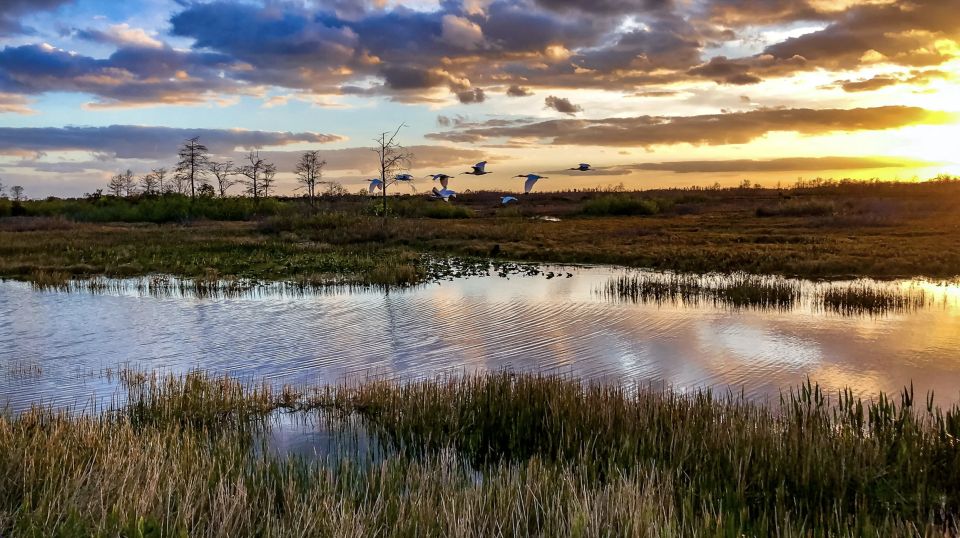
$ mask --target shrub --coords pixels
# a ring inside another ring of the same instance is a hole
[[[772,206],[762,206],[757,208],[756,213],[757,217],[771,217],[782,216],[791,217],[814,216],[828,216],[833,214],[835,210],[833,203],[824,201],[810,200],[803,201],[799,200],[786,201]]]
[[[201,197],[194,200],[182,195],[172,194],[161,196],[144,196],[130,199],[113,197],[78,199],[52,199],[24,202],[24,215],[49,217],[62,216],[78,221],[93,222],[144,222],[161,223],[201,219],[229,221],[247,220],[256,216],[269,216],[278,214],[286,208],[285,204],[275,199],[262,199],[257,202],[249,198],[213,198]]]
[[[598,197],[587,201],[584,205],[582,211],[584,214],[593,216],[616,215],[655,215],[661,211],[660,204],[655,200],[638,198],[630,195],[622,194],[612,194]]]

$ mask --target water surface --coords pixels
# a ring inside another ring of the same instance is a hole
[[[371,375],[409,378],[492,370],[547,371],[618,382],[663,383],[681,391],[704,387],[732,388],[754,398],[776,398],[780,391],[810,378],[831,388],[848,386],[863,396],[898,390],[912,382],[919,393],[934,389],[938,403],[960,402],[960,287],[919,281],[901,281],[876,285],[921,287],[932,299],[928,308],[879,316],[844,316],[825,311],[806,301],[789,310],[734,309],[707,301],[692,304],[613,302],[597,292],[622,269],[595,266],[591,268],[555,268],[562,276],[471,277],[400,291],[365,290],[339,293],[295,294],[266,291],[239,297],[151,296],[130,286],[113,286],[103,293],[38,291],[21,282],[0,282],[0,403],[17,410],[38,402],[54,405],[87,406],[93,396],[110,399],[116,388],[102,373],[123,366],[179,372],[197,368],[278,382],[334,382]],[[803,281],[805,289],[819,285]]]

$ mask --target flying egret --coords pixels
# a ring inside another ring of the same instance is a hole
[[[568,170],[585,172],[587,171],[591,171],[591,165],[587,163],[580,163],[577,167],[573,168],[571,168]]]
[[[478,176],[492,173],[485,170],[485,166],[487,165],[487,161],[482,161],[472,166],[472,171],[466,172],[462,174],[469,175],[476,175]]]
[[[456,192],[449,189],[444,188],[438,190],[435,186],[432,190],[432,193],[435,198],[441,199],[447,203],[451,197],[455,198],[458,194]]]
[[[519,175],[514,177],[526,178],[524,186],[524,194],[529,193],[533,187],[539,179],[546,179],[546,176],[540,176],[536,174],[528,174],[524,175]]]
[[[441,187],[445,190],[448,186],[449,181],[451,178],[451,176],[442,173],[429,175],[426,177],[431,177],[435,181],[440,181]]]
[[[369,189],[369,193],[371,194],[378,189],[382,189],[383,185],[382,179],[377,178],[367,180],[370,182]]]
[[[506,205],[512,202],[518,202],[517,198],[513,196],[504,196],[502,197],[501,198],[501,203],[502,205]]]
[[[414,177],[410,174],[406,173],[402,173],[404,174],[398,174],[394,176],[394,180],[397,181],[413,181]]]

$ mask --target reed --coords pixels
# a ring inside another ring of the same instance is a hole
[[[20,536],[85,535],[164,536],[768,536],[940,536],[956,534],[960,499],[960,409],[916,401],[911,387],[894,399],[884,395],[865,402],[844,391],[830,396],[810,382],[784,394],[777,406],[747,401],[742,396],[705,391],[683,394],[650,388],[591,383],[565,377],[504,373],[406,382],[375,381],[329,386],[278,387],[200,372],[177,376],[121,370],[123,397],[103,413],[87,415],[36,408],[17,416],[0,415],[0,534]],[[356,444],[354,451],[312,458],[284,455],[268,449],[270,418],[278,413],[320,418],[380,440],[387,449],[375,457]]]
[[[916,311],[925,308],[931,304],[932,300],[924,290],[912,287],[904,289],[873,285],[866,283],[861,282],[845,285],[833,285],[818,291],[818,302],[823,309],[844,315],[859,314],[880,315],[880,314]]]
[[[706,275],[644,272],[618,276],[609,280],[599,293],[610,299],[638,302],[697,304],[706,301],[719,305],[740,308],[744,307],[786,309],[792,308],[800,301],[802,289],[801,283],[778,277],[768,277],[738,273],[727,275]]]

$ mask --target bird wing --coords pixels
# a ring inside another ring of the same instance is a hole
[[[447,189],[449,181],[449,176],[444,175],[439,177],[439,180],[441,185],[443,189]]]
[[[369,192],[372,193],[377,189],[381,187],[382,183],[380,179],[375,179],[370,182],[369,188]]]
[[[524,185],[524,192],[529,193],[540,177],[536,176],[529,176]]]
[[[480,172],[481,173],[485,171],[485,167],[487,163],[486,161],[483,161],[478,163],[473,167],[476,172]]]

